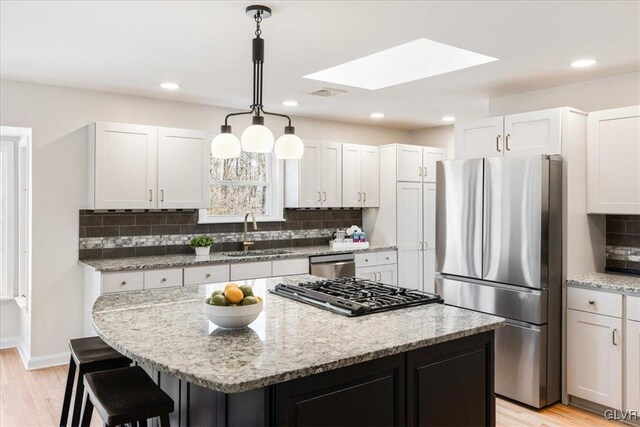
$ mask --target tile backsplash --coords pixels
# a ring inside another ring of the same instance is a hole
[[[640,215],[606,215],[606,267],[607,271],[613,271],[631,273],[640,275]]]
[[[212,251],[233,251],[242,250],[243,230],[243,223],[207,224],[197,224],[198,210],[157,211],[123,211],[113,212],[83,210],[79,211],[79,259],[117,258],[139,256],[150,256],[185,253],[193,253],[188,243],[195,234],[210,234],[216,241]],[[328,244],[333,230],[354,225],[362,226],[362,209],[302,210],[284,209],[284,222],[260,222],[256,232],[249,223],[249,238],[255,242],[255,249],[264,249]]]

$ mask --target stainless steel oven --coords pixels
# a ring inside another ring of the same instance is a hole
[[[313,275],[330,279],[333,279],[341,277],[355,277],[355,257],[353,253],[339,253],[341,254],[336,254],[317,256],[313,256],[309,258],[310,266],[310,273]]]

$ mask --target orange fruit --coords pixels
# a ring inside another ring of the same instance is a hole
[[[238,288],[238,285],[235,283],[227,283],[224,289],[225,293],[229,288],[234,287]]]
[[[244,296],[243,292],[237,287],[231,286],[224,291],[225,296],[229,302],[234,304],[238,304],[243,300]]]

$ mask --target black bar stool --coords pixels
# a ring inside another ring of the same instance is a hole
[[[83,377],[86,373],[129,366],[132,361],[115,350],[98,337],[90,337],[70,340],[69,345],[71,353],[68,375],[66,386],[60,423],[60,427],[65,427],[67,423],[73,390],[73,384],[77,367],[78,373],[78,378],[76,382],[76,394],[74,402],[71,426],[75,427],[79,424],[80,418],[84,386]]]
[[[174,401],[156,385],[143,368],[136,366],[86,374],[84,378],[85,392],[81,423],[81,427],[90,427],[94,406],[104,422],[107,426],[122,425],[128,423],[138,423],[138,425],[147,425],[146,420],[156,417],[160,417],[160,427],[169,427],[169,415],[174,409]]]

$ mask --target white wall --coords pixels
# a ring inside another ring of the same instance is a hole
[[[10,346],[14,345],[16,340],[19,336],[19,309],[14,300],[6,300],[4,301],[0,301],[0,348],[5,348],[10,342]]]
[[[410,141],[412,144],[443,148],[446,150],[447,158],[452,159],[453,157],[454,129],[454,125],[445,125],[443,126],[439,126],[414,130],[410,132]]]
[[[63,355],[67,350],[67,340],[82,335],[83,272],[78,259],[79,210],[83,207],[86,182],[86,133],[85,126],[95,121],[110,121],[207,130],[217,133],[228,109],[185,103],[9,81],[0,81],[0,125],[33,128],[33,245],[31,338],[26,334],[24,339],[30,341],[31,358],[40,358],[54,354]],[[378,145],[397,142],[409,142],[409,131],[301,118],[295,118],[293,123],[299,137]],[[267,124],[278,123],[272,129],[276,137],[281,134],[285,121],[273,117]],[[233,120],[235,133],[248,125],[248,120]]]
[[[491,98],[489,104],[489,117],[565,106],[569,106],[588,112],[640,104],[640,72],[636,72],[612,77],[586,81],[578,83],[513,95]]]

